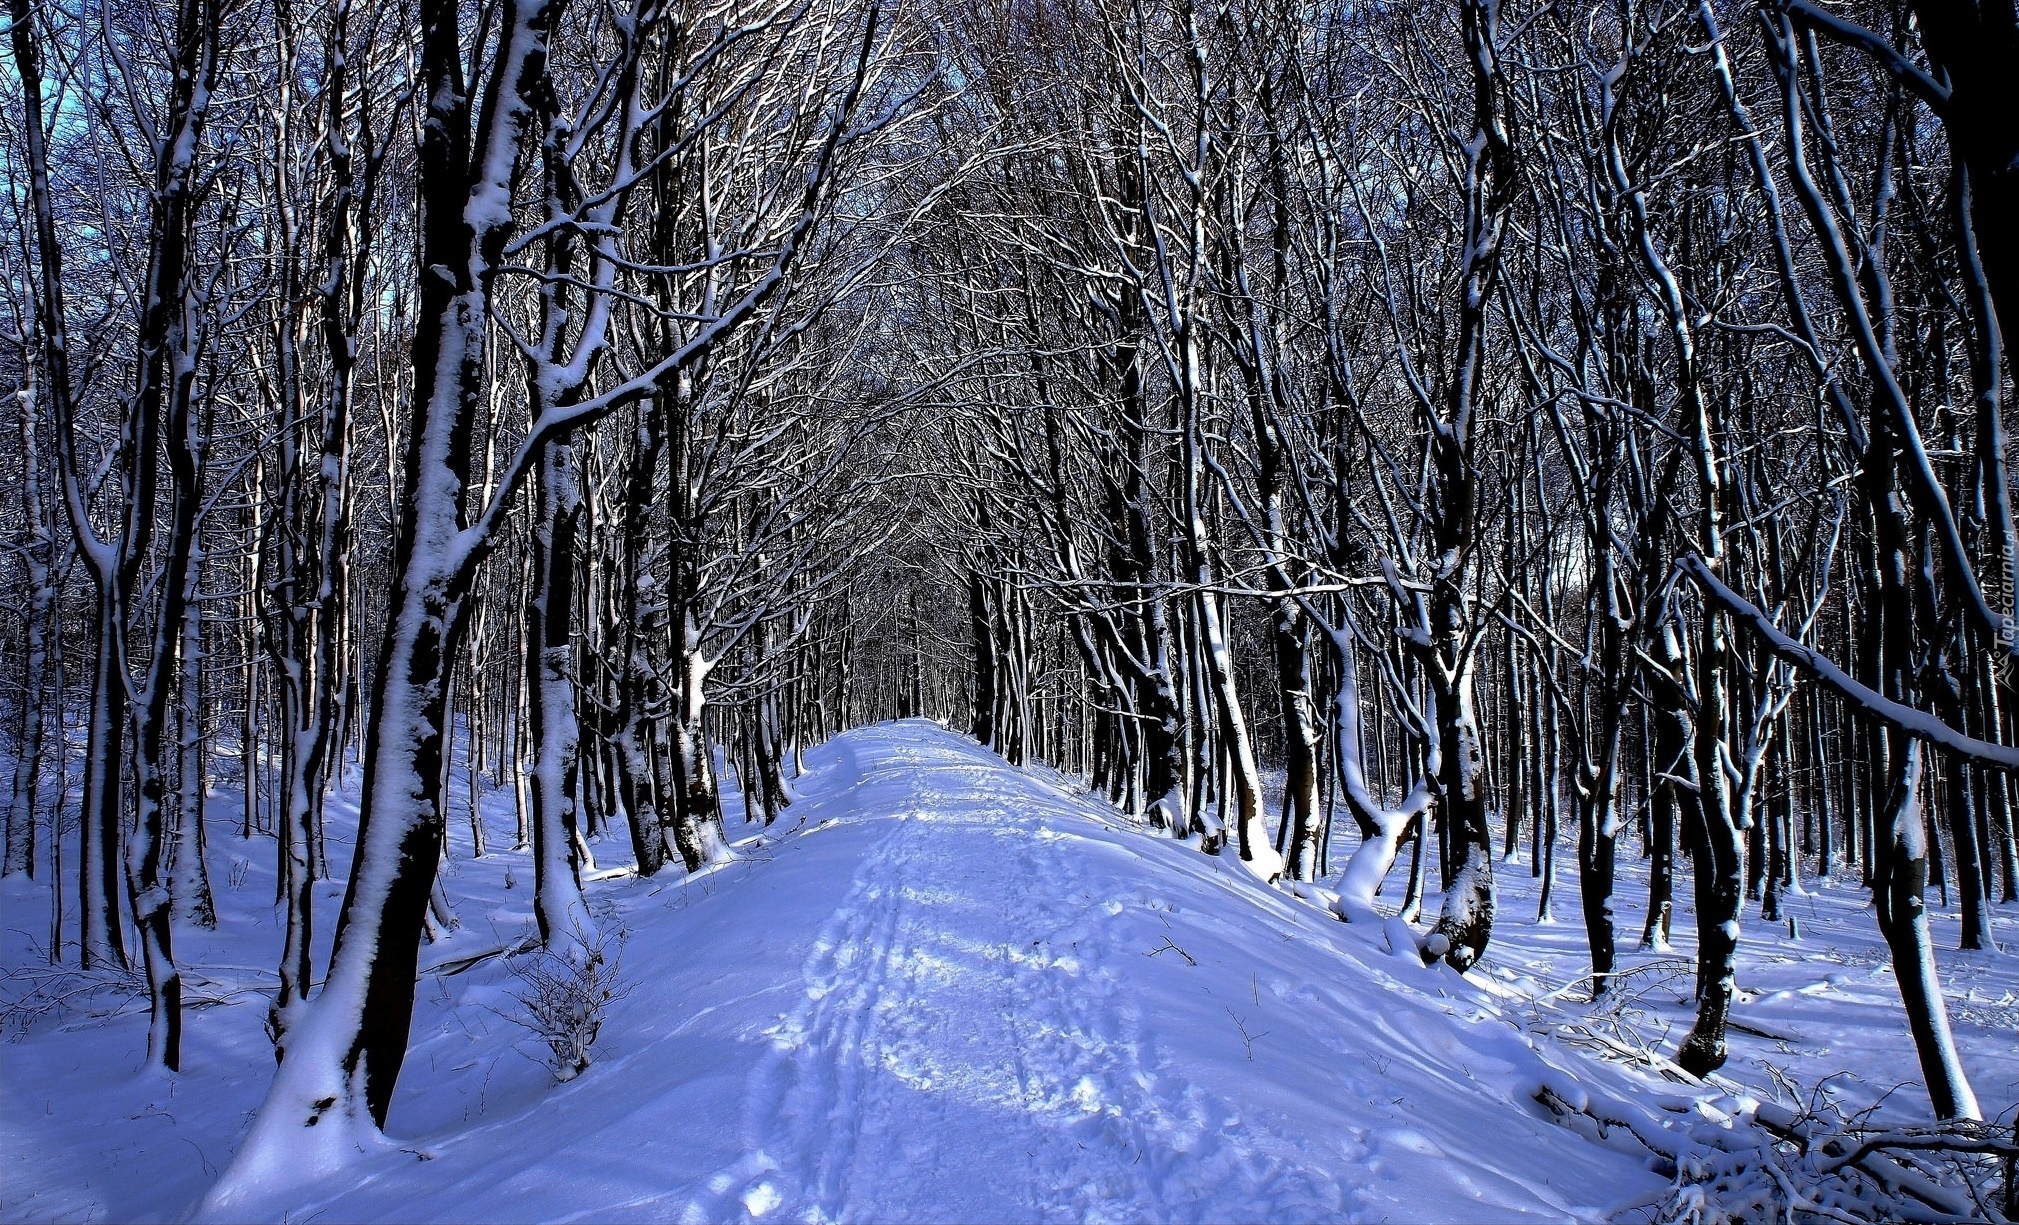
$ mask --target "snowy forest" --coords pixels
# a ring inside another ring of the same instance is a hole
[[[1,95],[0,798],[0,1218],[24,1219],[2019,1221],[2019,633],[2011,420],[2019,310],[2019,15],[1997,0],[10,0]]]

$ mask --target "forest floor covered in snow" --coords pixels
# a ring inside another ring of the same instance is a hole
[[[852,731],[810,752],[785,819],[760,833],[727,797],[736,859],[701,874],[593,879],[588,896],[621,972],[592,1068],[556,1085],[522,1016],[519,948],[532,935],[530,862],[512,843],[509,793],[484,806],[494,850],[479,860],[458,821],[444,880],[461,926],[427,949],[409,1059],[388,1122],[394,1146],[317,1183],[276,1188],[244,1211],[268,1220],[1377,1221],[1640,1219],[1674,1181],[1628,1127],[1600,1128],[1574,1106],[1645,1129],[1717,1126],[1765,1101],[1913,1122],[1928,1112],[1883,946],[1855,879],[1786,899],[1801,932],[1750,922],[1731,1065],[1707,1087],[1678,1083],[1660,1061],[1689,1023],[1691,919],[1679,898],[1674,955],[1628,954],[1631,975],[1611,1006],[1593,1010],[1576,980],[1587,966],[1568,853],[1552,922],[1538,923],[1528,867],[1502,864],[1501,915],[1486,960],[1467,977],[1422,962],[1400,925],[1344,925],[1312,897],[1257,883],[1237,862],[1149,836],[1066,778],[1020,769],[933,723],[911,721]],[[49,893],[44,883],[6,882],[0,1075],[0,1220],[172,1220],[190,1211],[229,1159],[272,1074],[263,1024],[277,947],[271,843],[239,841],[214,814],[211,855],[221,926],[177,933],[192,995],[181,1074],[141,1073],[145,1005],[126,982],[44,969]],[[2019,978],[2012,955],[1954,953],[1955,918],[1931,903],[1952,1020],[1985,1114],[2011,1122],[2019,1086]],[[1638,865],[1624,864],[1618,896],[1623,947],[1631,949],[1643,918]],[[331,806],[332,867],[348,867],[349,796]],[[319,885],[322,965],[342,882]],[[2007,907],[1995,919],[2001,939],[2019,949],[2019,925]]]

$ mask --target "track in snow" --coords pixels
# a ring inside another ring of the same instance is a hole
[[[745,1079],[737,1156],[700,1182],[680,1220],[933,1221],[1495,1220],[1593,1218],[1647,1180],[1636,1162],[1540,1120],[1519,1083],[1541,1066],[1511,1026],[1453,998],[1467,989],[1447,971],[1373,950],[1317,909],[1260,886],[1237,865],[1117,827],[1120,819],[1076,790],[1009,767],[991,752],[930,722],[911,721],[848,733],[823,748],[794,812],[805,826],[778,846],[779,861],[824,853],[853,873],[805,945],[789,1009],[758,1029],[765,1048]]]
[[[881,818],[889,827],[864,857],[801,970],[806,1002],[768,1032],[772,1048],[750,1079],[742,1128],[752,1150],[691,1205],[685,1219],[701,1222],[739,1213],[799,1220],[1169,1219],[1212,1185],[1214,1196],[1260,1194],[1245,1170],[1197,1145],[1173,1154],[1169,1139],[1199,1139],[1198,1094],[1162,1062],[1142,1031],[1142,1018],[1111,970],[1099,921],[1121,906],[1097,901],[1072,852],[1077,838],[1048,824],[1047,816],[1084,824],[1082,812],[1035,778],[1005,769],[992,755],[929,724],[909,724],[873,741],[848,742],[838,779],[862,800],[856,816]]]

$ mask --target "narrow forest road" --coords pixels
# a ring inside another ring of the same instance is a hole
[[[1090,869],[1069,825],[1085,825],[1085,814],[1047,786],[934,725],[917,723],[873,737],[845,737],[815,796],[881,827],[859,860],[846,895],[822,925],[801,970],[806,1002],[766,1033],[773,1044],[750,1083],[744,1114],[746,1155],[715,1199],[696,1202],[692,1218],[714,1221],[746,1212],[794,1219],[895,1220],[1161,1219],[1193,1215],[1203,1202],[1303,1213],[1324,1211],[1329,1190],[1237,1138],[1241,1120],[1192,1085],[1150,1039],[1125,958],[1148,953],[1113,948],[1103,922],[1124,910]]]
[[[617,1210],[684,1220],[953,1221],[1511,1220],[1592,1217],[1654,1183],[1638,1163],[1540,1119],[1516,1066],[1533,1057],[1510,1026],[1449,997],[1464,991],[1456,975],[1366,948],[1369,937],[1254,881],[1234,863],[1144,835],[1067,783],[1014,769],[975,742],[922,720],[848,732],[812,755],[786,831],[687,913],[708,923],[679,978],[704,982],[729,1015],[773,1008],[734,1036],[743,1070],[734,1118],[679,1121],[736,1151],[693,1185],[645,1193]],[[626,1080],[646,1071],[644,1053],[623,1057]],[[1341,962],[1341,949],[1357,952],[1371,967]]]
[[[555,1086],[512,1016],[521,985],[498,958],[427,978],[388,1131],[397,1144],[317,1183],[280,1188],[241,1210],[264,1220],[903,1221],[1596,1220],[1662,1186],[1634,1154],[1593,1142],[1547,1119],[1532,1093],[1552,1073],[1515,1016],[1447,968],[1388,953],[1382,931],[1348,926],[1219,858],[1139,832],[1072,782],[1014,769],[970,740],[920,720],[849,731],[810,753],[786,817],[707,874],[598,882],[591,907],[622,939],[624,997],[612,1003],[593,1068]],[[9,1109],[46,1117],[12,1146],[7,1219],[174,1218],[209,1184],[191,1153],[219,1166],[265,1083],[255,995],[201,1016],[196,1059],[179,1084],[113,1083],[108,1102],[77,1103],[74,1136],[37,1076],[9,1074]],[[524,931],[525,893],[505,855],[492,854],[450,880],[472,942]],[[88,1120],[127,1116],[132,1140],[106,1151]],[[49,1034],[51,1067],[82,1035]],[[753,831],[730,806],[730,837]],[[136,1112],[135,1093],[162,1099]]]

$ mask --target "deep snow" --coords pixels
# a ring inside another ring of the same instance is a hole
[[[811,752],[781,825],[737,843],[738,859],[699,875],[593,881],[590,908],[621,945],[628,995],[614,1003],[593,1068],[556,1086],[515,1014],[511,966],[492,952],[530,934],[531,868],[523,851],[469,858],[464,840],[447,867],[463,930],[426,950],[411,1052],[387,1129],[398,1143],[318,1182],[270,1186],[240,1206],[247,1217],[294,1220],[1594,1220],[1646,1201],[1666,1184],[1616,1132],[1602,1144],[1554,1121],[1532,1098],[1541,1083],[1639,1101],[1678,1086],[1589,1054],[1597,1039],[1654,1035],[1686,1011],[1654,965],[1627,1018],[1595,1021],[1554,990],[1582,968],[1580,926],[1533,924],[1526,868],[1508,868],[1495,947],[1468,979],[1421,960],[1389,929],[1338,923],[1321,905],[1260,884],[1233,862],[1146,835],[1065,779],[1019,769],[935,724],[914,720],[850,732]],[[48,1017],[0,1048],[0,1218],[162,1220],[188,1211],[226,1163],[272,1073],[262,1021],[275,928],[270,845],[212,832],[221,931],[177,933],[201,1001],[188,1020],[183,1074],[137,1073],[146,1018],[133,1006]],[[1741,1019],[1776,1038],[1737,1034],[1731,1083],[1686,1107],[1710,1118],[1783,1071],[1805,1086],[1846,1068],[1864,1075],[1838,1088],[1875,1099],[1914,1071],[1871,921],[1843,889],[1793,901],[1807,927],[1802,946],[1749,931]],[[2019,1077],[2010,958],[1945,958],[1965,1059],[1988,1112],[2009,1111]],[[47,890],[11,881],[6,892],[8,999],[21,997]],[[321,965],[341,885],[326,883],[319,926]],[[488,810],[495,846],[509,846],[509,796]],[[1621,880],[1622,935],[1637,933],[1635,881]],[[1908,1088],[1886,1107],[1918,1118],[1926,1103]],[[1558,913],[1576,915],[1568,863]],[[749,830],[730,796],[730,835]],[[333,805],[333,833],[355,818]]]

